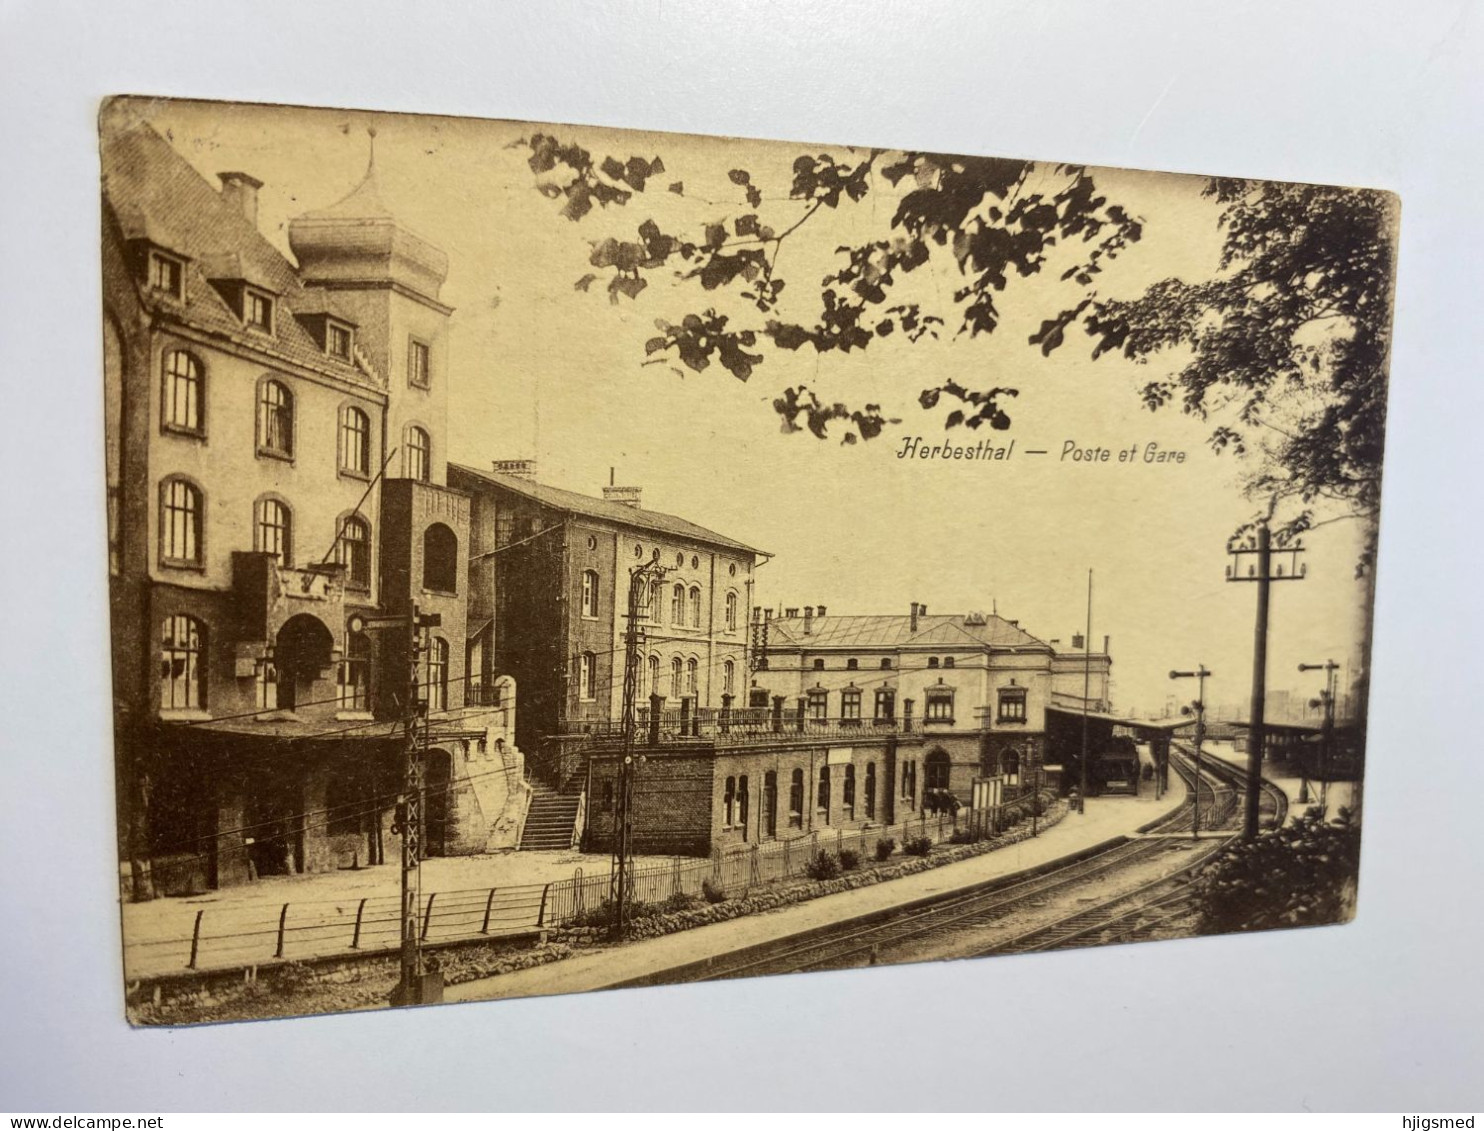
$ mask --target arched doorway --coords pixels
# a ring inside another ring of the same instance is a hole
[[[283,710],[293,710],[297,703],[314,701],[313,685],[332,665],[333,638],[328,628],[313,615],[297,614],[286,621],[277,635],[273,656],[277,677],[277,707]]]
[[[939,747],[928,753],[924,761],[924,785],[927,790],[948,790],[951,771],[951,761],[948,754]]]
[[[451,831],[450,825],[452,778],[452,757],[446,750],[434,748],[426,753],[424,771],[425,793],[424,850],[425,856],[445,856]]]
[[[1021,763],[1021,755],[1019,749],[1011,746],[1002,753],[1000,763],[1001,772],[1007,784],[1018,785],[1020,781]]]

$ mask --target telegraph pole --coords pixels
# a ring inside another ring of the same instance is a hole
[[[616,803],[616,822],[611,869],[611,897],[614,909],[611,933],[615,941],[623,938],[632,886],[632,820],[635,770],[635,705],[640,664],[639,649],[641,638],[640,623],[654,580],[662,579],[666,571],[655,560],[631,569],[625,636],[625,660],[621,724],[622,748]]]
[[[1204,714],[1205,707],[1204,687],[1205,679],[1213,674],[1200,663],[1195,671],[1184,671],[1172,670],[1169,674],[1171,679],[1196,678],[1198,682],[1198,691],[1196,700],[1190,706],[1183,708],[1183,713],[1189,713],[1193,708],[1196,719],[1195,742],[1195,786],[1192,792],[1193,804],[1192,838],[1197,840],[1199,833],[1199,793],[1201,769],[1202,749],[1205,735]]]
[[[1229,582],[1251,582],[1257,584],[1257,603],[1254,645],[1254,664],[1250,715],[1248,760],[1243,833],[1243,839],[1255,839],[1258,829],[1262,760],[1265,743],[1265,693],[1270,592],[1272,581],[1299,580],[1305,576],[1306,569],[1297,565],[1296,558],[1303,550],[1301,542],[1278,549],[1277,554],[1288,557],[1287,571],[1281,562],[1274,571],[1272,563],[1271,531],[1264,519],[1240,546],[1229,544],[1228,549],[1234,560],[1227,568],[1226,577]],[[1256,558],[1255,562],[1247,561],[1245,573],[1242,568],[1245,559]]]

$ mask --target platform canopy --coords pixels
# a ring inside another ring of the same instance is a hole
[[[1158,720],[1127,717],[1105,712],[1091,711],[1086,712],[1075,708],[1046,706],[1047,716],[1054,715],[1059,716],[1061,721],[1068,719],[1080,720],[1084,718],[1101,723],[1127,727],[1132,729],[1170,732],[1195,725],[1195,717],[1179,717]]]

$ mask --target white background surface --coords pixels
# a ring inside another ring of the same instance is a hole
[[[1481,1105],[1480,802],[1484,773],[1468,715],[1479,709],[1477,542],[1479,503],[1481,208],[1484,34],[1469,3],[987,3],[548,3],[516,6],[270,3],[64,5],[0,0],[0,381],[5,401],[3,460],[3,783],[0,787],[0,1109],[50,1111],[546,1108],[1384,1109],[1435,1113]],[[99,97],[124,92],[365,107],[870,144],[1385,187],[1403,196],[1403,240],[1387,461],[1360,919],[1347,928],[1170,943],[1090,952],[317,1019],[134,1033],[123,1023],[112,863],[114,841],[107,674],[94,111]]]

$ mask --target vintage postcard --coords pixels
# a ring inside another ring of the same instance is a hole
[[[123,971],[132,1022],[171,1025],[1014,953],[1348,921],[1356,907],[1375,555],[1399,204],[1383,191],[911,151],[470,119],[120,97],[100,111],[105,432]]]

